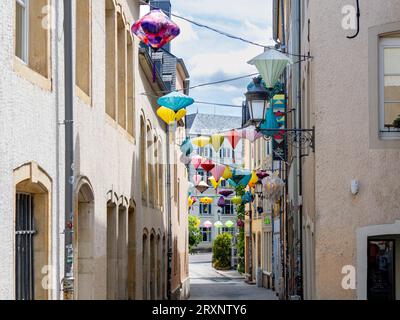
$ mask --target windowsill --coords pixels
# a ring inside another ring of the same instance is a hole
[[[92,107],[92,101],[91,97],[84,92],[79,86],[75,85],[75,89],[76,95],[83,103],[91,107]]]
[[[44,90],[48,91],[52,91],[52,83],[51,79],[49,79],[38,73],[32,69],[18,58],[14,56],[13,67],[14,65],[14,71],[18,74],[23,78],[28,81]]]
[[[109,114],[105,113],[106,117],[106,121],[113,127],[120,132],[121,136],[122,135],[129,141],[134,145],[136,145],[136,141],[135,138],[122,127],[118,124],[116,120],[112,118]]]

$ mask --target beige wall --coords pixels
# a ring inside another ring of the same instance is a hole
[[[364,272],[362,266],[356,264],[357,246],[356,237],[358,229],[368,226],[393,223],[398,219],[400,206],[397,200],[400,196],[398,162],[400,154],[400,141],[383,142],[378,136],[376,111],[378,107],[375,98],[378,89],[373,71],[377,64],[376,55],[376,28],[384,30],[383,26],[400,20],[400,2],[388,0],[383,3],[371,0],[361,2],[362,10],[360,35],[351,41],[345,37],[355,32],[343,30],[341,23],[343,16],[341,12],[343,6],[348,5],[348,1],[322,1],[310,0],[306,21],[310,17],[310,51],[313,58],[309,64],[303,63],[303,74],[306,90],[310,87],[303,109],[309,105],[310,115],[309,127],[316,125],[316,153],[304,160],[304,228],[315,229],[315,290],[310,290],[305,298],[328,299],[357,299],[357,290],[344,290],[341,286],[343,266],[352,265],[356,267],[358,272]],[[350,185],[352,179],[360,180],[360,193],[356,196],[351,196]],[[312,268],[313,253],[311,248],[312,240],[305,249],[306,261]],[[303,29],[303,52],[309,51],[306,39],[307,30]],[[307,77],[308,67],[311,73]],[[312,287],[313,282],[307,284]],[[312,236],[311,230],[308,236]]]

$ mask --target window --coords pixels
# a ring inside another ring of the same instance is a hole
[[[91,96],[91,10],[91,0],[81,0],[76,2],[76,62],[75,66],[76,70],[76,84],[79,89],[87,96]]]
[[[382,38],[380,44],[380,129],[384,137],[400,137],[400,38],[396,38]]]
[[[116,11],[114,5],[111,1],[106,1],[106,35],[105,40],[106,46],[106,83],[105,87],[106,101],[106,112],[111,118],[116,119],[116,102],[117,98],[116,94],[117,90],[117,68],[116,64],[117,52],[116,48],[117,20]]]
[[[39,79],[33,74],[27,72],[26,67],[47,79],[50,78],[50,48],[49,33],[50,27],[49,22],[51,21],[48,15],[50,12],[49,0],[15,0],[15,55],[17,59],[15,64],[16,68],[26,76],[37,82]],[[45,89],[51,89],[51,85],[46,82]]]
[[[28,29],[28,23],[29,15],[28,0],[16,0],[16,36],[15,51],[15,55],[28,65],[28,36],[29,38]]]
[[[230,200],[226,200],[225,203],[225,208],[224,206],[222,214],[227,215],[233,215],[234,213],[234,207]]]
[[[212,207],[211,204],[204,204],[200,203],[199,207],[199,211],[200,215],[211,215],[212,211]]]
[[[202,236],[202,241],[205,242],[211,242],[211,229],[209,228],[201,227],[200,229]]]

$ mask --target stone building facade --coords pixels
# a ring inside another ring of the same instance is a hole
[[[139,18],[139,0],[103,1],[83,0],[74,2],[74,34],[75,92],[74,100],[75,150],[75,193],[74,244],[75,299],[163,299],[167,298],[169,229],[167,206],[167,172],[166,159],[168,138],[166,125],[156,116],[156,97],[166,90],[162,75],[158,71],[156,81],[152,82],[152,59],[148,53],[139,49],[139,40],[130,33],[130,25]],[[3,191],[0,196],[1,223],[0,242],[0,299],[62,299],[61,285],[64,269],[64,101],[63,2],[48,0],[18,0],[0,2],[0,39],[2,50],[0,60],[2,79],[0,83],[0,137],[3,142],[0,146],[0,180]],[[184,244],[186,219],[179,227],[170,230],[175,233],[171,238],[179,238],[179,245],[173,251],[171,261],[180,261],[181,273],[174,275],[174,289],[183,285],[187,296],[187,256],[187,248]],[[172,217],[178,212],[185,213],[186,201],[170,209]],[[185,83],[189,75],[181,73],[178,83]],[[185,176],[184,166],[177,162],[179,174]],[[22,260],[30,252],[29,263]],[[185,185],[181,184],[180,192],[184,194]],[[169,182],[173,187],[176,181],[175,177]]]

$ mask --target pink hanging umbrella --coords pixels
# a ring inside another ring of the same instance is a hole
[[[232,130],[226,133],[225,132],[225,137],[228,141],[234,150],[236,148],[238,144],[241,139],[241,134],[236,130]]]
[[[197,155],[193,156],[191,162],[196,170],[199,168],[203,160],[204,159],[200,156]]]
[[[240,132],[242,133],[241,136],[243,139],[246,139],[252,143],[253,143],[260,138],[264,137],[263,136],[262,134],[255,129],[255,127],[247,127],[249,128],[245,128]]]
[[[211,174],[212,174],[216,181],[219,181],[222,177],[225,171],[226,166],[224,165],[215,165],[215,167],[211,170]]]
[[[203,224],[204,227],[208,229],[212,227],[213,226],[212,222],[211,222],[207,220],[207,222],[206,220]]]

